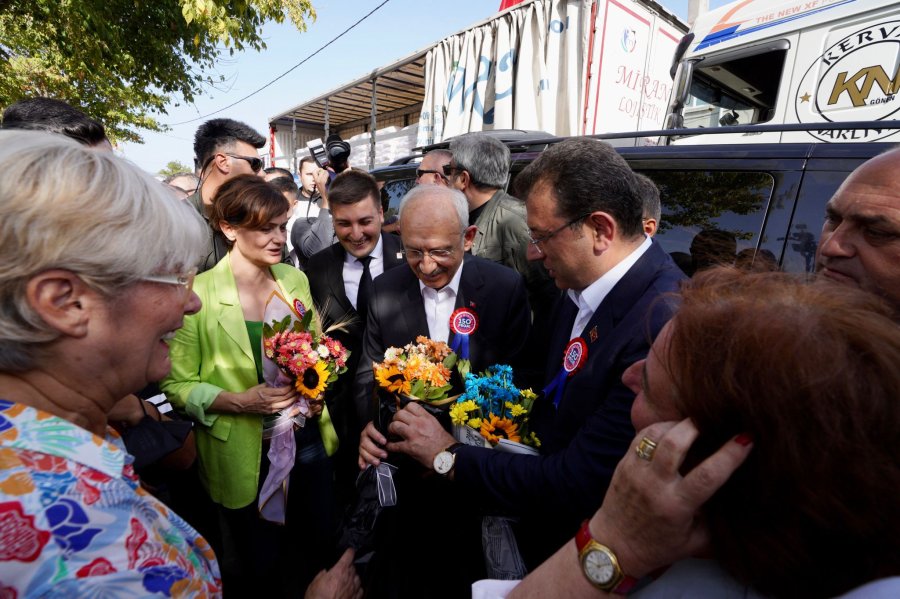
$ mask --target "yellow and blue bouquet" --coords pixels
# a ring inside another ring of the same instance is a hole
[[[507,442],[520,443],[535,448],[540,447],[540,441],[534,433],[529,431],[529,417],[532,405],[537,395],[530,389],[519,389],[513,382],[513,369],[507,365],[493,365],[481,374],[469,374],[465,380],[465,391],[450,409],[451,422],[457,426],[466,426],[479,432],[492,446],[497,446],[504,438]]]

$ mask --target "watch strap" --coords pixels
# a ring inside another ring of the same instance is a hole
[[[590,531],[589,524],[589,520],[585,520],[582,524],[577,533],[575,539],[577,549],[580,557],[591,544],[601,545],[593,537]],[[620,567],[619,570],[623,578],[610,592],[617,594],[624,595],[628,594],[637,584],[637,579],[622,572]],[[611,549],[604,545],[605,548],[615,557]]]

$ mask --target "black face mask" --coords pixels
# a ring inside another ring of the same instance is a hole
[[[189,421],[173,420],[159,421],[146,414],[137,425],[125,429],[121,434],[127,450],[135,459],[133,466],[137,470],[153,464],[169,454],[181,448],[192,428],[193,423]]]

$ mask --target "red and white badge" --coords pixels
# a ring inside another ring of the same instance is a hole
[[[586,341],[582,337],[578,337],[571,340],[564,352],[562,367],[569,377],[575,372],[583,367],[587,359],[588,350]]]
[[[295,298],[293,308],[300,318],[303,318],[307,310],[306,306],[298,299]]]
[[[478,318],[474,311],[467,308],[459,308],[451,314],[449,325],[450,330],[456,334],[465,335],[471,335],[478,329]]]

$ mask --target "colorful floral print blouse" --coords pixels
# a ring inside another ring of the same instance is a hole
[[[0,598],[45,597],[217,597],[221,595],[220,572],[213,552],[205,539],[173,512],[141,488],[121,439],[111,428],[105,440],[59,417],[0,399]]]

